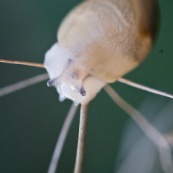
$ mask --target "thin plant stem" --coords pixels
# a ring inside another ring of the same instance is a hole
[[[173,98],[173,95],[168,93],[157,90],[143,85],[139,84],[135,82],[133,82],[129,80],[123,78],[119,78],[118,81],[122,83],[136,88],[150,92],[155,94],[171,98]]]
[[[168,93],[157,90],[143,85],[137,83],[126,79],[124,78],[119,78],[117,81],[130,86],[143,90],[159,95],[165,96],[166,97],[173,98],[173,95]],[[0,63],[4,63],[13,64],[22,65],[34,67],[41,68],[45,68],[44,64],[40,63],[27,62],[23,61],[8,60],[4,59],[0,59]]]
[[[48,79],[48,75],[46,74],[40,74],[42,75],[38,75],[24,80],[8,86],[6,86],[2,88],[0,88],[0,97],[4,96],[17,91],[33,85]]]
[[[85,105],[81,105],[80,114],[80,122],[79,127],[78,142],[77,149],[76,160],[74,169],[74,173],[81,173],[82,171],[84,156],[84,151],[85,141],[86,135],[87,119],[88,106],[87,104]]]
[[[75,104],[73,102],[72,104],[67,115],[63,125],[56,143],[52,158],[49,166],[48,173],[55,173],[58,166],[59,161],[63,148],[67,135],[73,120],[77,110],[77,106],[73,105]]]
[[[152,126],[149,122],[143,115],[130,105],[117,94],[113,89],[113,88],[108,85],[106,85],[105,88],[104,88],[107,93],[119,107],[123,109],[138,125],[141,129],[151,141],[155,144],[158,149],[161,162],[162,166],[162,168],[165,172],[166,173],[172,173],[173,171],[173,165],[172,161],[171,150],[168,142],[165,138],[157,129]]]
[[[6,63],[11,64],[22,65],[35,67],[40,68],[45,68],[44,65],[45,64],[40,63],[36,63],[30,62],[20,61],[10,60],[0,59],[0,63]]]
[[[164,135],[164,136],[172,147],[173,147],[173,132],[172,131],[165,134]]]

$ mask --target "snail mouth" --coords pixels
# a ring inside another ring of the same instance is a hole
[[[77,65],[71,60],[69,60],[66,66],[61,74],[61,75],[58,76],[52,79],[48,80],[47,85],[49,87],[53,87],[53,86],[57,88],[63,92],[65,92],[61,94],[68,98],[71,92],[77,92],[83,97],[87,95],[87,94],[86,90],[84,86],[85,86],[85,82],[91,75],[82,68]],[[68,89],[68,93],[67,91]],[[65,88],[67,89],[64,89]],[[72,94],[74,93],[71,93]]]
[[[74,86],[67,82],[68,83],[64,82],[65,83],[63,84],[63,82],[62,80],[61,82],[61,77],[57,77],[53,79],[47,81],[47,86],[49,87],[53,87],[54,85],[54,87],[62,85],[62,83],[64,86],[64,84],[65,84],[71,86],[71,89],[74,91],[78,91],[76,92],[80,93],[81,96],[86,96],[86,91],[84,85],[84,84],[86,80],[90,75],[88,75],[82,80],[81,85],[75,86]]]

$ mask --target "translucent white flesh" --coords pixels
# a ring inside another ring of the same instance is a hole
[[[57,90],[60,96],[60,101],[62,101],[67,98],[73,101],[77,104],[82,103],[80,104],[84,104],[88,102],[96,96],[96,95],[105,84],[104,82],[95,77],[91,75],[81,66],[72,61],[69,63],[70,60],[73,55],[69,54],[66,50],[57,43],[56,43],[46,52],[45,57],[45,59],[44,64],[48,72],[51,81],[52,79],[53,81],[53,85]],[[87,95],[82,95],[80,92],[80,87],[84,87],[86,94]],[[77,73],[75,77],[74,73]]]

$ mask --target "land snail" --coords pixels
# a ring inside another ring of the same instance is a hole
[[[152,47],[156,32],[157,4],[155,0],[89,0],[83,2],[71,11],[64,20],[60,26],[57,36],[58,38],[58,43],[56,43],[46,52],[44,64],[48,72],[50,79],[48,82],[48,86],[55,86],[60,96],[60,101],[62,101],[66,98],[70,99],[77,104],[86,104],[95,97],[98,92],[108,83],[113,83],[120,77],[124,75],[139,65],[146,57]]]

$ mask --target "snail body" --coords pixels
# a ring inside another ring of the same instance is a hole
[[[82,3],[69,13],[62,23],[58,31],[58,42],[46,53],[45,60],[45,65],[48,71],[50,78],[49,85],[56,87],[60,95],[61,100],[68,98],[77,103],[81,103],[83,104],[89,102],[100,90],[106,83],[114,82],[120,77],[127,73],[136,67],[145,59],[151,48],[156,31],[156,2],[153,0],[89,0]]]

